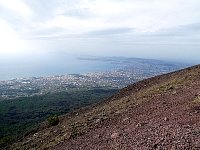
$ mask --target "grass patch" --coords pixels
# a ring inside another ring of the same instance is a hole
[[[196,96],[193,102],[196,103],[200,103],[200,96]]]
[[[59,119],[57,115],[53,115],[55,116],[51,116],[47,118],[47,121],[49,126],[53,126],[58,125],[59,121]]]

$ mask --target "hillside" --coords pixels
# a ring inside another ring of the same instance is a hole
[[[24,97],[19,97],[11,99],[4,99],[0,100],[0,150],[2,147],[6,147],[6,145],[10,145],[11,142],[22,137],[26,134],[38,127],[38,124],[46,120],[50,116],[58,115],[62,115],[71,112],[76,109],[80,108],[99,102],[103,99],[107,98],[117,92],[117,89],[99,87],[97,88],[92,88],[88,89],[88,88],[77,89],[60,92]]]
[[[9,149],[52,149],[65,150],[86,149],[103,149],[135,149],[139,150],[150,149],[200,149],[200,65],[182,70],[148,79],[138,82],[123,89],[105,101],[85,108],[80,109],[72,113],[60,116],[60,123],[55,127],[48,127],[44,122],[37,131],[31,133],[18,142],[12,145]]]

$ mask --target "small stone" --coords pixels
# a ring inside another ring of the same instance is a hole
[[[123,119],[123,122],[129,121],[130,119],[131,118],[127,117]]]
[[[116,132],[112,134],[111,137],[113,139],[115,139],[119,137],[120,135],[120,134]]]
[[[96,124],[100,122],[101,120],[102,119],[97,119],[95,122]]]
[[[177,93],[175,90],[172,92],[173,95]]]
[[[169,118],[165,117],[164,120],[165,121],[169,121]]]
[[[141,124],[139,123],[135,126],[137,127],[141,127]]]
[[[146,122],[142,123],[139,123],[135,126],[137,127],[141,127],[147,124]]]
[[[97,134],[93,136],[95,137],[93,138],[97,139],[101,136],[98,134]]]
[[[36,133],[32,136],[37,137],[39,133]]]
[[[119,114],[120,114],[120,111],[117,111],[114,113]]]

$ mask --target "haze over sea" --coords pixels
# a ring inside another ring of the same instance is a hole
[[[84,60],[78,58],[81,56],[75,56],[61,55],[57,56],[53,55],[47,55],[46,57],[42,56],[23,58],[25,57],[21,57],[21,59],[9,59],[1,58],[0,61],[0,80],[7,80],[16,78],[33,77],[50,76],[54,75],[75,74],[98,71],[105,71],[109,69],[113,68],[117,65],[102,61],[98,61]]]
[[[129,64],[130,63],[130,65],[136,65],[137,61],[135,62],[129,62],[130,58],[129,57],[106,57],[88,56],[80,55],[54,54],[46,54],[44,55],[37,55],[39,56],[34,55],[13,57],[1,57],[0,55],[0,80],[8,80],[17,78],[40,77],[47,76],[60,75],[73,74],[77,74],[100,71],[106,71],[124,66],[124,65],[123,61]],[[158,64],[166,63],[170,62],[175,65],[179,65],[179,62],[165,61],[158,61],[154,59],[140,59],[145,61],[146,60],[152,63],[155,61],[157,65]],[[112,58],[112,61],[108,61],[108,58]],[[121,60],[120,62],[121,58],[123,58],[122,62]]]

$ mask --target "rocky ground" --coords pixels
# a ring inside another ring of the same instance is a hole
[[[122,89],[119,93],[115,95],[103,103],[98,104],[61,117],[61,121],[59,125],[55,127],[47,128],[37,131],[37,134],[42,136],[32,135],[32,134],[23,139],[22,142],[17,143],[11,148],[20,149],[39,149],[62,150],[122,150],[172,150],[184,150],[188,149],[195,150],[200,150],[200,66],[194,66],[194,67],[168,74],[156,77],[139,82]],[[56,140],[58,136],[58,131],[60,137],[67,137]],[[44,137],[45,132],[52,131]],[[30,147],[30,143],[36,143]]]

